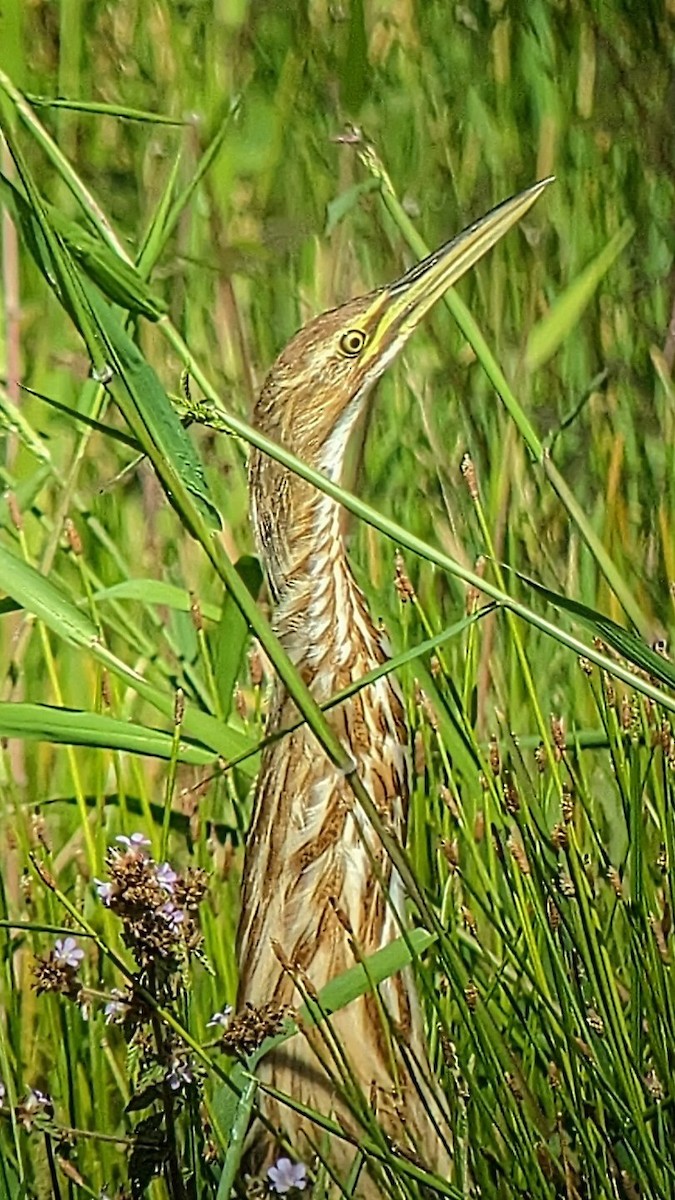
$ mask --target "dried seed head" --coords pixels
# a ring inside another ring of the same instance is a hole
[[[21,511],[15,493],[8,490],[5,494],[10,518],[17,531],[21,532],[23,528],[23,520]]]
[[[465,452],[460,465],[460,470],[468,489],[470,497],[474,502],[478,500],[478,490],[475,467],[469,454]]]
[[[573,1039],[577,1048],[584,1057],[592,1061],[594,1058],[594,1054],[591,1046],[583,1038],[576,1036]]]
[[[438,719],[434,708],[429,698],[421,686],[418,691],[418,698],[421,709],[434,733],[438,733]]]
[[[547,903],[547,916],[550,928],[555,933],[559,927],[561,922],[560,912],[553,900],[548,896]]]
[[[474,983],[470,981],[464,989],[464,994],[467,1005],[472,1013],[476,1009],[479,997],[478,991]]]
[[[551,1183],[555,1180],[557,1172],[557,1167],[551,1154],[547,1147],[543,1143],[538,1142],[535,1149],[537,1160],[541,1170],[546,1180]]]
[[[609,707],[614,707],[616,702],[616,694],[613,682],[610,676],[605,672],[602,673],[603,689],[606,702]]]
[[[331,896],[328,900],[330,906],[340,924],[353,939],[354,933],[353,928],[346,910],[339,904],[336,898]]]
[[[569,843],[569,837],[567,827],[562,823],[556,823],[551,832],[551,839],[554,849],[558,852],[563,849],[566,849]]]
[[[178,687],[175,694],[174,701],[174,724],[178,726],[182,724],[185,708],[185,694],[182,688]]]
[[[623,887],[621,877],[619,871],[615,867],[610,865],[607,869],[607,878],[613,890],[616,897],[622,901],[624,898]]]
[[[438,1034],[442,1053],[445,1065],[453,1075],[457,1074],[459,1070],[459,1064],[455,1046],[441,1026],[438,1026]]]
[[[250,651],[248,659],[249,667],[249,673],[251,684],[254,688],[258,687],[262,684],[263,678],[263,660],[258,645],[254,644]]]
[[[499,776],[501,769],[501,763],[499,746],[496,737],[493,735],[490,740],[489,747],[489,764],[492,771],[495,776]]]
[[[460,820],[460,810],[457,801],[457,799],[453,793],[447,786],[443,785],[440,790],[441,799],[455,820]]]
[[[589,659],[584,656],[581,656],[578,661],[579,661],[579,665],[584,674],[591,678],[594,668],[592,663]]]
[[[235,684],[235,694],[234,699],[236,712],[240,719],[245,720],[247,716],[247,703],[245,695],[238,682]]]
[[[477,923],[474,915],[469,907],[462,905],[460,910],[463,922],[466,928],[469,929],[471,933],[475,934],[477,930]]]
[[[304,991],[309,998],[316,1001],[319,999],[319,992],[316,986],[310,977],[301,965],[296,962],[294,966],[296,977],[299,981]]]
[[[570,876],[560,869],[558,881],[560,890],[563,895],[568,898],[572,898],[576,896],[575,886]]]
[[[659,853],[656,864],[658,869],[662,874],[666,874],[668,870],[668,859],[666,847],[663,842],[660,847]]]
[[[515,781],[510,771],[506,777],[503,784],[503,793],[505,805],[507,812],[512,815],[516,814],[520,809],[520,800]]]
[[[508,1071],[505,1075],[505,1082],[512,1094],[517,1100],[522,1101],[523,1097],[523,1093],[521,1084],[516,1075]]]
[[[416,730],[413,739],[413,767],[415,776],[423,776],[426,768],[426,756],[424,740],[421,730]]]
[[[667,939],[661,920],[652,913],[650,913],[649,918],[650,925],[657,947],[661,959],[665,964],[669,962]]]
[[[513,835],[508,838],[507,844],[508,848],[522,875],[530,875],[531,871],[530,865],[523,846]]]
[[[75,1002],[79,1001],[82,985],[78,977],[78,968],[62,960],[52,951],[46,956],[36,956],[33,966],[34,981],[33,985],[37,994],[52,992],[62,995]]]
[[[557,761],[560,761],[566,749],[566,739],[565,724],[563,716],[557,716],[550,714],[550,722],[551,734],[554,746],[554,754]]]
[[[535,748],[534,753],[535,763],[540,774],[543,774],[546,769],[548,760],[546,750],[542,742]]]
[[[64,530],[69,549],[76,556],[80,557],[83,553],[83,545],[78,531],[74,523],[71,518],[67,517],[64,522]]]
[[[287,1019],[292,1016],[292,1009],[287,1005],[280,1006],[270,1002],[258,1008],[248,1002],[242,1011],[231,1018],[228,1028],[224,1031],[220,1041],[226,1053],[246,1057],[260,1047],[267,1037],[271,1037],[281,1032]]]
[[[34,842],[40,844],[49,854],[51,849],[47,839],[47,828],[45,819],[43,814],[39,811],[32,814],[30,820],[31,835]]]
[[[432,678],[437,679],[441,674],[441,663],[437,655],[435,654],[431,656],[429,665]]]
[[[644,1082],[653,1099],[658,1103],[664,1099],[665,1093],[663,1085],[657,1075],[653,1067],[644,1078]]]
[[[548,1077],[551,1087],[557,1089],[560,1085],[560,1074],[559,1069],[555,1063],[551,1061],[548,1066]]]
[[[459,864],[459,858],[458,841],[456,838],[450,841],[446,839],[440,839],[440,843],[441,850],[452,873]]]
[[[395,557],[395,573],[394,586],[401,603],[415,602],[416,596],[415,591],[406,570],[404,560],[402,554],[397,549]]]
[[[200,604],[196,593],[190,591],[190,612],[193,625],[198,634],[203,631],[203,618]]]
[[[604,1021],[594,1008],[589,1007],[586,1012],[586,1020],[589,1027],[598,1037],[603,1037],[605,1030]]]
[[[286,955],[280,943],[276,939],[272,939],[271,946],[273,952],[285,973],[291,976],[293,975],[293,968],[290,960]]]
[[[566,824],[570,824],[574,818],[574,799],[572,790],[568,787],[564,787],[562,792],[561,803],[561,808],[563,820]]]
[[[466,615],[472,615],[479,608],[482,593],[476,586],[472,585],[467,587],[465,606]],[[478,576],[482,578],[484,574],[486,560],[484,556],[480,555],[476,561],[474,568],[474,573]]]

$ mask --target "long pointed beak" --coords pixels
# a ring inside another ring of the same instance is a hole
[[[451,287],[514,225],[527,213],[551,181],[551,177],[541,181],[502,203],[450,241],[412,267],[395,282],[379,291],[371,309],[366,315],[365,324],[371,326],[372,334],[363,354],[363,360],[379,359],[393,344],[399,349],[436,301]]]

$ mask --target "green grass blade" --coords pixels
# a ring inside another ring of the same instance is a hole
[[[588,265],[557,298],[547,313],[530,331],[525,352],[525,365],[531,371],[536,371],[550,359],[581,319],[584,310],[591,300],[601,280],[628,244],[636,230],[632,221],[625,221],[606,245]]]
[[[36,740],[59,744],[88,746],[166,759],[171,759],[173,741],[171,734],[103,714],[78,710],[54,708],[46,705],[23,702],[12,703],[0,702],[0,737]],[[198,766],[214,764],[214,753],[180,740],[177,755],[182,762]]]

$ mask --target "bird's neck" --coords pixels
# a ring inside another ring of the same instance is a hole
[[[327,653],[333,663],[362,650],[380,658],[376,648],[380,640],[369,614],[364,596],[355,581],[347,558],[344,537],[343,511],[337,503],[307,483],[275,464],[271,471],[269,459],[259,475],[260,462],[253,459],[251,469],[251,494],[253,522],[274,605],[273,627],[293,662],[300,668],[307,684],[315,684],[325,670]]]

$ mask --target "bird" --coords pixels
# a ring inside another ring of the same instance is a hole
[[[274,681],[266,720],[269,737],[263,751],[245,850],[237,950],[239,970],[238,1009],[298,1008],[305,998],[399,936],[406,921],[406,897],[402,880],[346,781],[299,714],[283,684]],[[364,1107],[375,1114],[387,1146],[447,1179],[451,1167],[452,1146],[445,1106],[428,1059],[422,1010],[409,967],[335,1012],[324,1032],[295,1036],[267,1054],[258,1065],[260,1118],[249,1136],[247,1163],[262,1172],[279,1152],[278,1131],[299,1159],[325,1145],[332,1172],[345,1182],[364,1138]],[[391,282],[313,318],[291,338],[267,375],[254,408],[253,428],[338,484],[342,481],[349,438],[379,379],[437,300],[529,210],[547,185],[545,179],[504,202]],[[253,448],[249,462],[250,517],[271,600],[273,630],[317,703],[321,705],[389,658],[386,636],[374,621],[347,559],[343,511],[337,502],[262,451]],[[327,712],[327,720],[347,751],[380,816],[401,845],[405,844],[411,777],[409,739],[402,693],[393,674],[385,674]],[[365,1200],[392,1194],[377,1158],[368,1155],[353,1194]],[[330,1118],[346,1136],[326,1136],[305,1110]]]

